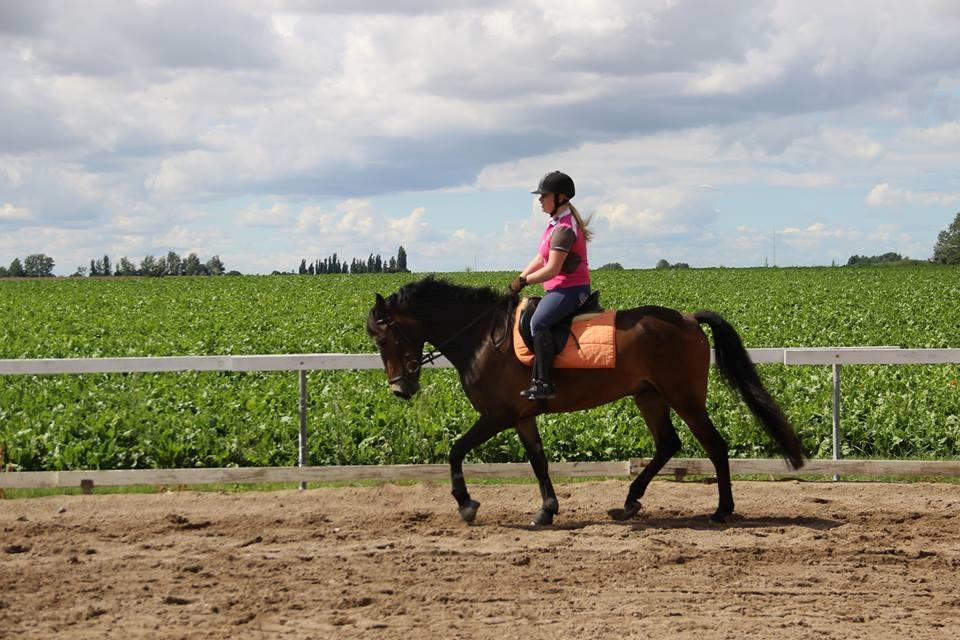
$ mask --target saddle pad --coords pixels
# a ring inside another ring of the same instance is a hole
[[[612,368],[616,367],[615,310],[609,309],[599,313],[575,317],[570,336],[563,351],[557,354],[553,364],[557,368]],[[532,366],[534,359],[534,352],[527,347],[520,333],[520,310],[518,309],[514,323],[513,340],[515,355],[525,366]]]

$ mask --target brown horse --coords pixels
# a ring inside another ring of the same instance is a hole
[[[379,293],[368,317],[367,330],[378,346],[392,392],[407,400],[418,391],[421,365],[434,359],[436,354],[423,355],[423,345],[428,341],[457,368],[466,395],[480,416],[473,426],[453,444],[449,457],[453,494],[463,521],[473,522],[480,504],[469,496],[461,467],[467,453],[511,426],[516,429],[539,483],[543,503],[534,520],[535,525],[551,524],[559,509],[536,421],[538,414],[580,411],[632,395],[652,434],[657,449],[651,461],[631,484],[622,509],[611,509],[608,514],[621,521],[632,517],[641,509],[639,501],[653,477],[682,445],[669,417],[671,408],[687,424],[715,466],[720,502],[711,519],[723,522],[734,509],[726,443],[705,411],[711,345],[699,324],[708,324],[713,331],[718,369],[769,433],[793,468],[803,466],[802,445],[789,422],[761,382],[737,332],[719,315],[708,310],[689,314],[651,305],[616,312],[617,366],[611,369],[560,369],[555,372],[558,395],[556,399],[531,403],[519,394],[529,383],[532,370],[519,362],[513,352],[511,322],[517,306],[517,295],[502,295],[488,288],[465,287],[429,277],[405,286],[385,300]]]

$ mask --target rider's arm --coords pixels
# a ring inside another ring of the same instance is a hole
[[[550,248],[546,265],[541,263],[541,267],[533,270],[526,275],[526,284],[535,284],[545,282],[556,276],[562,269],[564,264],[568,257],[576,238],[574,231],[567,226],[558,226],[551,235]]]
[[[545,264],[542,258],[538,253],[520,274],[521,276],[525,277],[537,270],[541,268]]]
[[[553,278],[559,273],[569,252],[559,249],[551,249],[549,252],[548,260],[545,265],[525,276],[527,284],[536,284],[545,282]]]

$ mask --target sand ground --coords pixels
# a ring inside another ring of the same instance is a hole
[[[397,638],[700,638],[955,638],[960,624],[960,485],[950,484],[735,482],[737,513],[727,525],[714,525],[706,517],[716,506],[716,485],[658,480],[650,487],[640,517],[625,523],[608,520],[606,509],[622,505],[626,481],[558,484],[562,512],[552,528],[527,526],[540,501],[535,485],[472,486],[482,506],[475,525],[461,523],[445,483],[241,493],[171,492],[158,494],[70,496],[0,501],[0,638]]]

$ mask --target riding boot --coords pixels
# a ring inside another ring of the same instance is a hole
[[[530,388],[521,392],[521,395],[531,401],[551,399],[556,397],[556,390],[553,381],[553,361],[555,356],[554,337],[548,329],[537,333],[534,339],[535,360],[533,370],[533,380]]]

